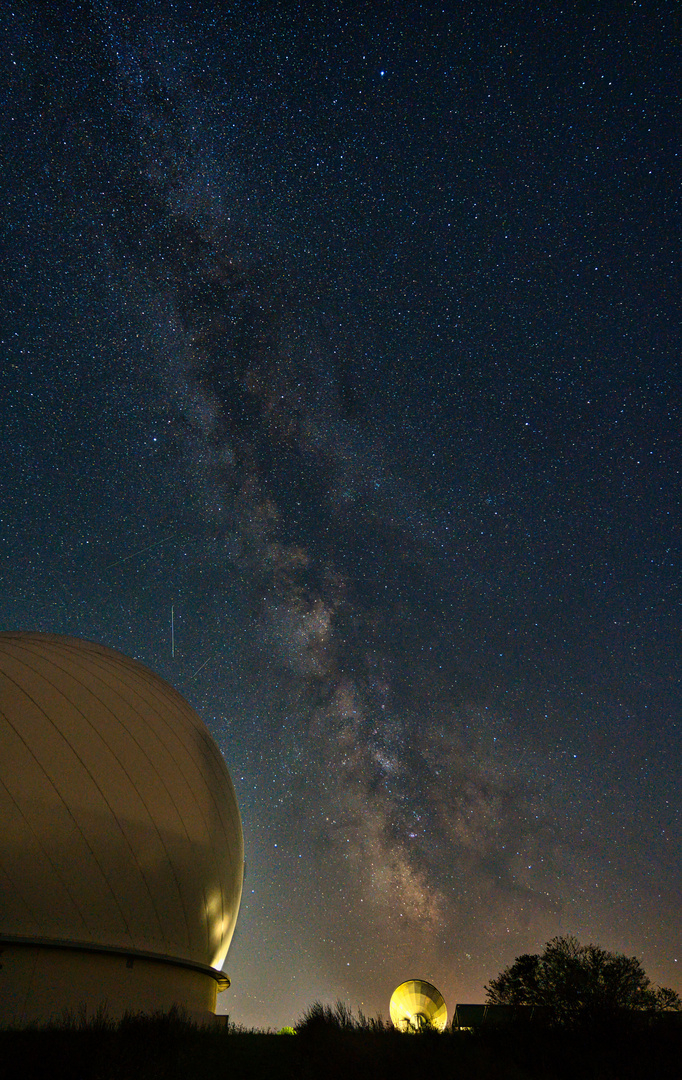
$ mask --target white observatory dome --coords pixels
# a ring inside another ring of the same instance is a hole
[[[191,1013],[215,1011],[215,990],[230,984],[221,971],[235,927],[243,878],[243,838],[234,789],[221,753],[198,716],[174,689],[138,662],[94,643],[45,634],[0,633],[0,986],[0,1024],[46,1018],[84,1001],[88,1008],[105,1003],[111,1014],[164,1009],[177,1002]],[[31,982],[30,967],[43,969]]]

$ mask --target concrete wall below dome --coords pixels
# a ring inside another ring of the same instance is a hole
[[[215,1013],[218,984],[212,976],[190,968],[137,956],[26,944],[0,943],[0,1028],[62,1021],[68,1011],[78,1020],[83,1014],[91,1020],[101,1008],[108,1019],[119,1020],[126,1014],[167,1012],[176,1004],[194,1021],[209,1020]]]

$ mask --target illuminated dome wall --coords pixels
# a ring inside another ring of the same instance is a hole
[[[201,720],[177,692],[141,664],[100,645],[51,635],[0,633],[0,1025],[49,1019],[85,1005],[89,1014],[104,1004],[112,1018],[129,1011],[164,1011],[176,1003],[193,1015],[215,1012],[216,991],[230,985],[222,970],[238,914],[243,874],[243,839],[235,792],[224,760]]]

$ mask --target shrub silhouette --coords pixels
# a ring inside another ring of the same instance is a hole
[[[419,1075],[435,1075],[465,1080],[639,1080],[645,1075],[660,1080],[678,1080],[682,1048],[682,1012],[635,1013],[645,1021],[612,1028],[608,1025],[577,1028],[516,1023],[484,1025],[473,1034],[445,1033],[436,1038],[406,1037],[381,1020],[354,1015],[346,1004],[324,1005],[317,1002],[307,1010],[298,1027],[311,1023],[314,1037],[280,1038],[273,1032],[251,1031],[225,1023],[196,1024],[176,1009],[171,1014],[131,1015],[116,1023],[101,1015],[73,1015],[61,1024],[0,1031],[0,1072],[4,1080],[31,1080],[48,1076],[56,1080],[204,1080],[208,1077],[246,1077],[250,1080],[340,1080],[367,1076],[375,1080],[412,1080]]]
[[[609,952],[595,945],[581,945],[575,937],[569,935],[549,940],[541,954],[521,956],[486,987],[488,1003],[495,1004],[541,1006],[548,1017],[556,1024],[567,1027],[587,1022],[620,1019],[635,1012],[648,1014],[682,1010],[682,1002],[674,990],[653,986],[637,958]]]
[[[317,1000],[307,1009],[296,1026],[296,1030],[303,1034],[341,1032],[348,1032],[356,1029],[356,1024],[354,1020],[352,1011],[348,1005],[341,1001],[337,1001],[334,1006],[325,1005]]]

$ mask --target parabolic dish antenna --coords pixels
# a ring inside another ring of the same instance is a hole
[[[395,1028],[403,1032],[418,1032],[427,1028],[443,1031],[447,1024],[447,1007],[441,994],[432,984],[423,980],[415,979],[404,982],[395,989],[390,1001],[390,1018]]]

